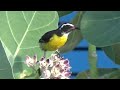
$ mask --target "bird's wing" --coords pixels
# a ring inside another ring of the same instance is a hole
[[[45,43],[49,42],[49,41],[56,32],[56,30],[51,30],[53,31],[50,31],[46,33],[40,38],[39,43]]]

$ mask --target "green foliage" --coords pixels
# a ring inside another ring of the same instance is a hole
[[[5,50],[4,52],[4,48],[1,41],[0,42],[0,79],[13,79],[12,68],[9,61],[7,56],[6,55]]]
[[[119,26],[120,20],[120,11],[86,11],[83,16],[82,21],[81,19],[81,23],[80,25],[82,33],[85,39],[89,41],[92,44],[98,47],[103,47],[115,44],[120,42],[120,32],[119,28],[120,30],[120,24]]]
[[[119,75],[120,71],[120,70],[115,68],[110,69],[112,68],[99,68],[98,71],[99,77],[96,79],[119,79],[120,77],[120,73]],[[79,73],[76,77],[76,79],[91,79],[90,70],[86,70],[86,71]],[[94,78],[93,77],[93,79],[94,79]]]
[[[74,11],[57,11],[59,16],[60,17],[61,17],[68,14],[72,13]]]
[[[99,78],[104,79],[120,79],[120,70],[113,70],[115,71],[111,71],[107,74],[105,74]]]
[[[118,43],[119,44],[115,44],[110,46],[104,47],[102,48],[107,56],[111,59],[117,64],[120,64],[120,44]]]
[[[88,71],[85,71],[83,72],[78,73],[77,77],[76,75],[76,79],[89,79],[90,77],[90,73],[89,75]]]
[[[13,67],[14,69],[14,77],[18,79],[29,79],[30,78],[35,79],[38,74],[39,73],[35,70],[27,66],[24,62],[25,60],[24,58],[24,61],[16,62],[15,62]]]
[[[43,54],[43,53],[39,47],[39,46],[38,42],[41,36],[48,31],[56,29],[58,24],[58,16],[57,12],[53,11],[19,11],[8,11],[8,12],[3,11],[1,12],[0,13],[0,32],[0,36],[1,40],[4,45],[4,48],[6,52],[6,55],[9,56],[8,59],[10,61],[11,65],[12,68],[13,66],[13,70],[14,74],[16,73],[16,69],[20,71],[22,67],[19,67],[19,65],[23,65],[25,63],[22,63],[18,65],[16,65],[17,63],[15,62],[21,62],[25,61],[25,56],[27,55],[32,56],[37,53],[38,55],[38,60]],[[54,52],[48,52],[47,55],[47,57],[52,53]]]

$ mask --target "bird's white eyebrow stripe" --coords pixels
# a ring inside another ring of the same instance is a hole
[[[74,26],[73,24],[67,23],[65,24],[63,24],[60,28],[60,29],[67,25]]]

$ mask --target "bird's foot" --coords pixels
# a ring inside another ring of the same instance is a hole
[[[46,59],[46,51],[44,51],[43,59]]]
[[[55,55],[56,53],[59,58],[60,56],[60,51],[56,50],[55,53]]]

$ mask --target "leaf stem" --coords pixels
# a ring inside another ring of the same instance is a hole
[[[88,51],[89,53],[89,57],[90,71],[90,77],[93,79],[97,79],[98,77],[98,73],[96,63],[97,63],[97,59],[96,46],[93,45],[89,43]]]
[[[74,24],[77,24],[75,25],[79,27],[81,22],[82,17],[84,13],[83,11],[77,11],[77,14],[76,15],[71,22]]]

